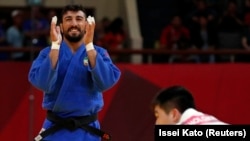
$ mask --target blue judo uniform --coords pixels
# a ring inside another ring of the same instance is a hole
[[[96,61],[96,66],[92,69],[89,63],[85,46],[83,45],[73,54],[65,42],[62,42],[59,52],[59,56],[57,65],[55,69],[52,69],[51,62],[49,57],[50,47],[44,48],[33,62],[29,72],[28,78],[31,84],[44,92],[44,96],[42,106],[45,110],[50,110],[57,115],[64,118],[75,116],[83,116],[96,114],[103,108],[103,98],[102,93],[116,84],[120,77],[121,73],[119,69],[113,64],[106,50],[100,47],[94,46],[97,52]],[[72,132],[66,129],[63,129],[44,138],[43,141],[100,141],[100,137],[92,134],[82,129],[78,129]],[[49,120],[45,119],[43,126],[44,130],[50,127],[54,124]],[[96,121],[89,124],[94,127],[100,128],[99,122]]]

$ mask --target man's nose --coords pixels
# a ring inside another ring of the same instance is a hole
[[[71,21],[72,26],[76,26],[77,24],[77,20],[76,19],[72,19],[72,23]]]

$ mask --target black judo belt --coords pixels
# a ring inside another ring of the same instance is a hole
[[[35,139],[35,141],[40,141],[47,136],[60,130],[65,128],[71,131],[73,131],[79,128],[80,128],[91,133],[99,136],[103,139],[109,141],[111,140],[111,136],[103,131],[89,125],[88,124],[97,120],[97,115],[85,116],[75,117],[67,118],[63,118],[59,117],[56,115],[51,111],[47,111],[47,119],[53,122],[54,124],[53,126],[40,133]]]

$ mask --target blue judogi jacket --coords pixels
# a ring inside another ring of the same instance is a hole
[[[100,47],[94,46],[97,52],[96,61],[96,66],[92,69],[89,63],[84,44],[73,54],[65,42],[62,42],[59,52],[58,64],[54,70],[51,65],[51,60],[49,56],[50,47],[44,48],[33,62],[29,72],[28,78],[32,85],[45,92],[44,93],[42,107],[47,110],[51,110],[59,116],[65,118],[67,117],[92,115],[98,113],[103,106],[103,98],[102,93],[116,84],[120,77],[121,73],[119,69],[113,64],[106,50]],[[80,129],[73,132],[63,129],[45,138],[46,141],[82,141],[88,140],[89,141],[99,141],[100,138]],[[48,128],[54,124],[46,119],[43,125],[44,130]],[[91,123],[92,126],[100,128],[99,121]]]

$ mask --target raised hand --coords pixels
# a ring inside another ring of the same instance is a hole
[[[87,20],[86,29],[85,27],[86,31],[83,39],[84,44],[87,45],[89,43],[93,42],[94,35],[95,25],[95,21],[94,17],[88,16]]]
[[[54,16],[51,21],[50,34],[51,42],[54,43],[61,44],[62,38],[60,30],[60,27],[56,25],[57,23],[57,18],[58,17]]]
[[[60,32],[60,27],[56,25],[57,21],[57,17],[55,16],[54,16],[51,21],[50,37],[51,39],[52,44],[51,45],[51,51],[49,55],[51,59],[51,64],[53,69],[55,69],[58,61],[59,53],[60,45],[62,41],[62,36]]]

